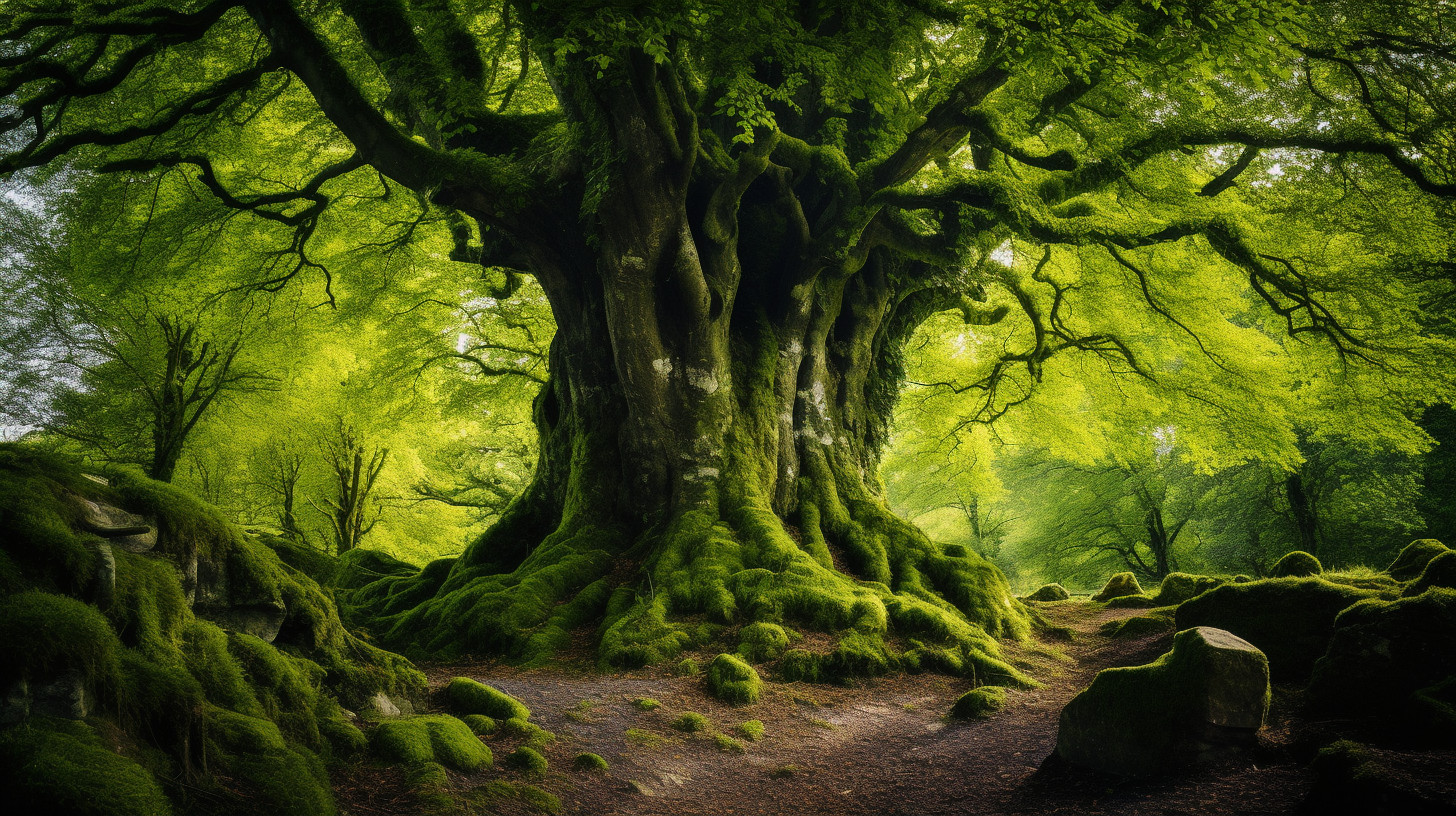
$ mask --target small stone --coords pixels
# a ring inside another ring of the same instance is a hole
[[[1070,594],[1063,586],[1058,583],[1051,583],[1042,586],[1034,592],[1027,596],[1027,600],[1043,602],[1052,602],[1066,600],[1070,598]]]

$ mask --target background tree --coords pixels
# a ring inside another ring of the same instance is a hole
[[[376,483],[388,460],[389,452],[387,448],[371,446],[356,428],[340,419],[331,432],[320,439],[320,448],[332,478],[331,493],[324,497],[336,553],[341,555],[359,546],[377,523],[379,514],[375,492]]]

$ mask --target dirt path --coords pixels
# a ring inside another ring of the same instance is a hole
[[[1277,706],[1264,762],[1201,771],[1162,783],[1128,783],[1043,763],[1054,750],[1059,709],[1103,667],[1145,663],[1167,649],[1170,635],[1123,641],[1096,635],[1098,624],[1132,612],[1094,610],[1082,601],[1045,607],[1053,621],[1078,632],[1073,642],[1049,642],[1014,651],[1012,658],[1046,685],[1038,689],[1010,693],[1005,710],[983,722],[947,722],[943,717],[968,682],[935,675],[904,676],[867,681],[850,688],[768,682],[760,704],[736,708],[719,704],[705,693],[700,677],[676,677],[662,669],[613,674],[513,669],[496,665],[435,666],[428,669],[434,685],[456,675],[475,676],[521,698],[532,708],[532,719],[560,737],[544,752],[552,765],[545,778],[531,781],[559,798],[566,814],[992,814],[1004,813],[1265,814],[1292,812],[1308,789],[1304,771],[1281,755]],[[685,710],[705,714],[719,732],[730,734],[746,719],[762,720],[767,735],[738,753],[722,750],[708,734],[680,734],[670,723]],[[576,753],[599,753],[611,766],[605,776],[571,769]],[[473,786],[492,779],[523,781],[514,771],[497,770],[463,783]],[[526,804],[508,800],[495,803],[503,813],[534,813]],[[645,696],[663,703],[656,711],[641,711],[632,702]],[[513,745],[491,741],[499,760]]]

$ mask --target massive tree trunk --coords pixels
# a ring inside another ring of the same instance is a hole
[[[592,218],[594,233],[585,236],[572,210],[542,208],[508,224],[521,265],[541,280],[559,326],[550,351],[551,377],[534,406],[542,447],[534,482],[501,520],[454,563],[436,563],[414,578],[376,583],[353,599],[362,610],[388,624],[383,637],[390,646],[418,653],[502,652],[520,659],[543,659],[569,644],[572,629],[593,629],[605,662],[631,666],[661,661],[721,636],[726,625],[759,621],[838,632],[842,643],[833,653],[795,654],[782,670],[791,677],[818,677],[926,665],[956,672],[1019,678],[997,655],[994,637],[1025,635],[1029,619],[997,569],[962,547],[941,548],[887,509],[876,470],[899,382],[901,349],[910,332],[939,303],[934,293],[876,250],[850,258],[816,256],[796,223],[804,218],[763,155],[728,177],[690,177],[627,95],[603,106],[636,146]]]

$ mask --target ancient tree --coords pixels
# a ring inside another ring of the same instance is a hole
[[[840,632],[840,651],[793,662],[801,677],[911,663],[954,671],[1015,673],[995,659],[993,637],[1024,633],[1028,620],[996,570],[962,548],[941,548],[885,508],[877,471],[907,338],[928,316],[954,310],[971,326],[1021,326],[981,379],[956,386],[983,395],[981,422],[1022,401],[1053,359],[1087,355],[1139,377],[1158,377],[1121,333],[1078,320],[1070,264],[1115,263],[1162,332],[1198,332],[1164,306],[1158,289],[1178,285],[1178,265],[1158,263],[1167,247],[1227,270],[1262,316],[1355,362],[1379,359],[1390,343],[1366,333],[1358,311],[1308,258],[1284,253],[1238,190],[1269,150],[1426,196],[1452,195],[1448,87],[1454,52],[1438,18],[1387,4],[1253,0],[1032,3],[860,0],[837,2],[465,2],[461,0],[209,0],[83,4],[8,0],[0,35],[0,173],[75,158],[112,173],[182,173],[225,203],[293,231],[260,289],[319,272],[308,249],[344,178],[374,178],[377,190],[410,192],[447,214],[458,260],[482,264],[507,293],[529,275],[543,286],[558,324],[536,410],[541,453],[533,482],[498,522],[458,559],[364,589],[355,600],[393,646],[435,653],[488,649],[533,658],[567,645],[570,630],[597,623],[601,658],[622,665],[666,659],[725,624],[759,619]]]

